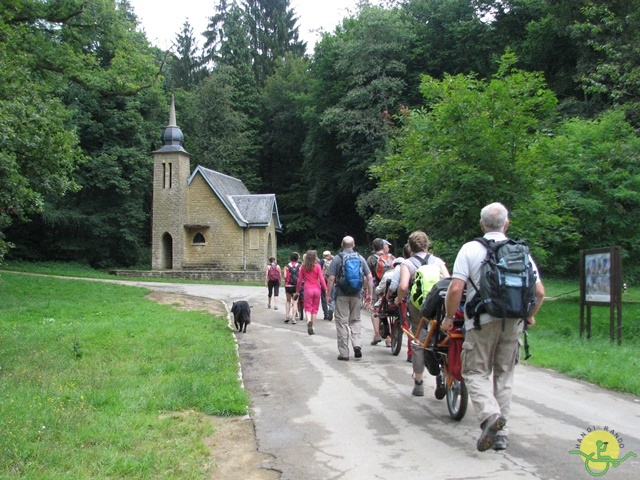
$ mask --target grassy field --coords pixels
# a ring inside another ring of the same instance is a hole
[[[202,414],[239,415],[247,412],[248,396],[240,387],[234,339],[225,319],[198,312],[185,312],[147,300],[142,289],[108,284],[0,273],[0,395],[0,478],[59,479],[133,478],[196,479],[206,478],[205,466],[209,455],[203,439],[212,433],[212,426]]]
[[[536,317],[537,324],[530,329],[529,336],[532,356],[527,363],[552,369],[566,374],[572,377],[588,381],[607,388],[640,396],[640,356],[638,352],[640,348],[640,288],[631,288],[623,294],[622,319],[623,329],[621,346],[609,340],[610,331],[609,324],[610,309],[605,306],[592,307],[592,339],[580,338],[579,331],[580,319],[579,286],[577,281],[544,280],[548,298]]]
[[[126,478],[205,479],[208,453],[202,440],[213,432],[202,414],[237,415],[246,413],[249,399],[238,383],[235,344],[226,320],[200,312],[184,312],[146,300],[142,289],[101,283],[81,282],[0,272],[0,478],[65,479]],[[546,279],[547,299],[529,333],[531,358],[523,363],[544,367],[615,390],[640,396],[640,289],[631,289],[623,295],[623,346],[609,342],[609,308],[593,307],[593,339],[579,338],[579,295],[577,282]],[[39,272],[98,278],[102,274],[78,265],[40,264],[35,269]]]

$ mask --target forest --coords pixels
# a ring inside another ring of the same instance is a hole
[[[640,230],[640,0],[387,0],[382,7],[361,0],[357,12],[321,38],[311,53],[298,36],[298,19],[288,0],[212,0],[207,31],[196,33],[186,21],[168,52],[150,44],[127,0],[2,0],[0,10],[0,259],[80,261],[101,269],[149,264],[153,152],[160,147],[172,93],[175,97],[177,116],[192,162],[240,178],[253,193],[275,193],[284,230],[278,244],[302,249],[337,245],[346,233],[364,247],[375,237],[385,237],[400,249],[410,231],[421,229],[429,235],[435,252],[451,265],[461,244],[480,234],[479,211],[487,202],[500,201],[511,210],[510,236],[526,240],[546,275],[576,275],[580,250],[621,245],[625,280],[640,279]]]

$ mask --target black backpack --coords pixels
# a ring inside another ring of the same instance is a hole
[[[292,265],[287,265],[288,270],[289,268],[290,274],[290,285],[296,286],[298,281],[298,276],[301,263],[297,263],[295,267],[290,266]]]
[[[477,286],[470,280],[471,284],[476,291],[475,297],[465,305],[466,316],[474,319],[474,328],[480,329],[479,318],[481,313],[485,313],[503,320],[503,327],[506,318],[521,318],[526,321],[536,302],[536,282],[537,278],[529,254],[529,249],[525,242],[509,239],[501,241],[488,240],[481,236],[473,240],[483,244],[487,250],[487,255],[482,264],[479,285]]]
[[[433,286],[425,298],[420,309],[421,316],[430,319],[439,319],[439,318],[444,310],[444,299],[449,286],[452,280],[452,277],[448,277],[440,280]]]

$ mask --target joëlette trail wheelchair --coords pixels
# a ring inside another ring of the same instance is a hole
[[[466,387],[460,373],[460,361],[459,357],[462,343],[464,339],[464,314],[459,309],[454,318],[454,328],[449,332],[441,331],[441,324],[445,316],[445,298],[447,289],[451,279],[440,280],[432,289],[425,300],[421,309],[421,317],[415,332],[405,326],[403,330],[412,340],[416,346],[425,349],[425,365],[430,374],[436,376],[441,390],[444,394],[450,416],[455,420],[459,421],[465,416],[468,404],[468,395]],[[430,301],[429,308],[424,307]],[[449,357],[456,354],[457,358]]]
[[[374,307],[373,311],[373,315],[380,319],[380,336],[384,339],[391,337],[391,353],[395,356],[399,355],[402,347],[403,335],[403,324],[406,317],[406,305],[396,306],[392,299],[388,299],[386,293],[388,289],[390,281],[387,281],[387,287],[384,294],[381,298],[380,304]]]

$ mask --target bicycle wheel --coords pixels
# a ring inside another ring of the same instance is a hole
[[[401,322],[399,317],[395,317],[391,323],[391,328],[392,332],[391,339],[391,353],[395,356],[399,355],[402,347],[403,335],[403,331],[401,327]]]
[[[454,379],[452,385],[446,385],[446,395],[447,405],[451,418],[457,421],[461,421],[466,412],[468,403],[468,395],[465,383]]]

